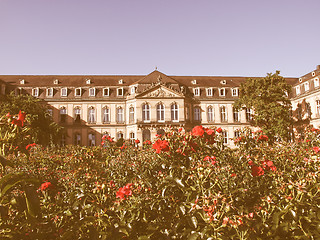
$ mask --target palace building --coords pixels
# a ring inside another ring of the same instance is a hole
[[[224,142],[233,147],[233,138],[237,136],[239,128],[250,125],[252,113],[251,109],[236,111],[233,107],[234,100],[238,98],[240,84],[245,81],[248,77],[186,76],[168,76],[156,70],[147,75],[108,75],[104,76],[92,75],[0,75],[1,94],[7,94],[12,91],[18,94],[28,94],[41,99],[48,105],[48,110],[52,116],[54,121],[65,127],[66,133],[62,140],[62,144],[96,145],[100,144],[102,135],[109,135],[117,139],[123,138],[132,140],[139,139],[140,141],[153,140],[157,134],[162,134],[170,128],[178,128],[182,127],[187,130],[191,130],[195,126],[200,124],[206,127],[215,126],[223,128]],[[316,126],[320,125],[320,85],[319,81],[320,65],[313,71],[298,78],[285,78],[292,87],[293,91],[289,97],[292,101],[293,109],[297,114],[297,118],[304,114],[311,119],[310,123]],[[308,106],[306,111],[298,110],[304,105]]]

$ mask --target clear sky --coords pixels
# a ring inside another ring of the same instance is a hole
[[[157,65],[159,71],[169,75],[255,76],[264,76],[269,72],[280,70],[283,76],[298,77],[315,69],[320,63],[320,39],[319,22],[320,0],[117,0],[0,0],[0,75],[11,74],[94,74],[111,75],[115,74],[144,75],[153,71]]]

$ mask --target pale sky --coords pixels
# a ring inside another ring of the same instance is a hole
[[[298,77],[315,69],[320,63],[320,33],[319,29],[320,17],[320,0],[166,0],[0,0],[0,75],[13,74],[25,74],[40,75],[45,74],[140,75],[145,75],[153,71],[157,65],[159,71],[169,75],[248,76],[264,76],[269,72],[281,71],[281,75],[288,77]]]

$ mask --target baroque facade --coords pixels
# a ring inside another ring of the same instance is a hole
[[[237,137],[238,130],[245,126],[249,126],[252,113],[251,109],[236,111],[233,107],[234,100],[238,98],[240,84],[245,81],[247,77],[183,76],[168,76],[156,70],[145,76],[138,75],[106,76],[92,75],[88,76],[78,75],[48,75],[44,76],[38,75],[0,75],[1,94],[6,94],[14,90],[16,94],[28,94],[41,99],[48,105],[48,110],[54,120],[66,128],[66,133],[62,140],[62,144],[96,145],[101,143],[101,137],[106,134],[116,139],[122,138],[132,140],[139,139],[140,141],[153,140],[157,134],[161,134],[171,128],[178,128],[182,127],[187,130],[191,130],[195,126],[200,124],[206,127],[215,126],[223,128],[224,143],[233,146],[232,138]],[[305,117],[306,113],[310,123],[316,126],[320,125],[320,88],[319,84],[320,64],[315,70],[299,78],[286,78],[287,82],[291,85],[293,90],[289,97],[292,101],[293,111],[297,119]],[[302,111],[304,105],[307,111]]]

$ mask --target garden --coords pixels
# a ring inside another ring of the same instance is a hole
[[[94,147],[70,146],[62,147],[44,146],[33,142],[30,125],[25,123],[32,118],[21,111],[16,115],[7,114],[1,118],[0,199],[0,239],[138,239],[184,239],[189,240],[212,239],[320,239],[320,147],[319,130],[311,127],[305,134],[305,138],[296,142],[270,142],[268,137],[261,131],[252,132],[249,128],[244,129],[235,141],[237,147],[233,150],[223,145],[222,128],[197,126],[188,132],[181,128],[161,135],[153,142],[149,141],[141,143],[137,140],[133,143],[125,142],[120,146],[110,137],[104,136],[102,145]]]

